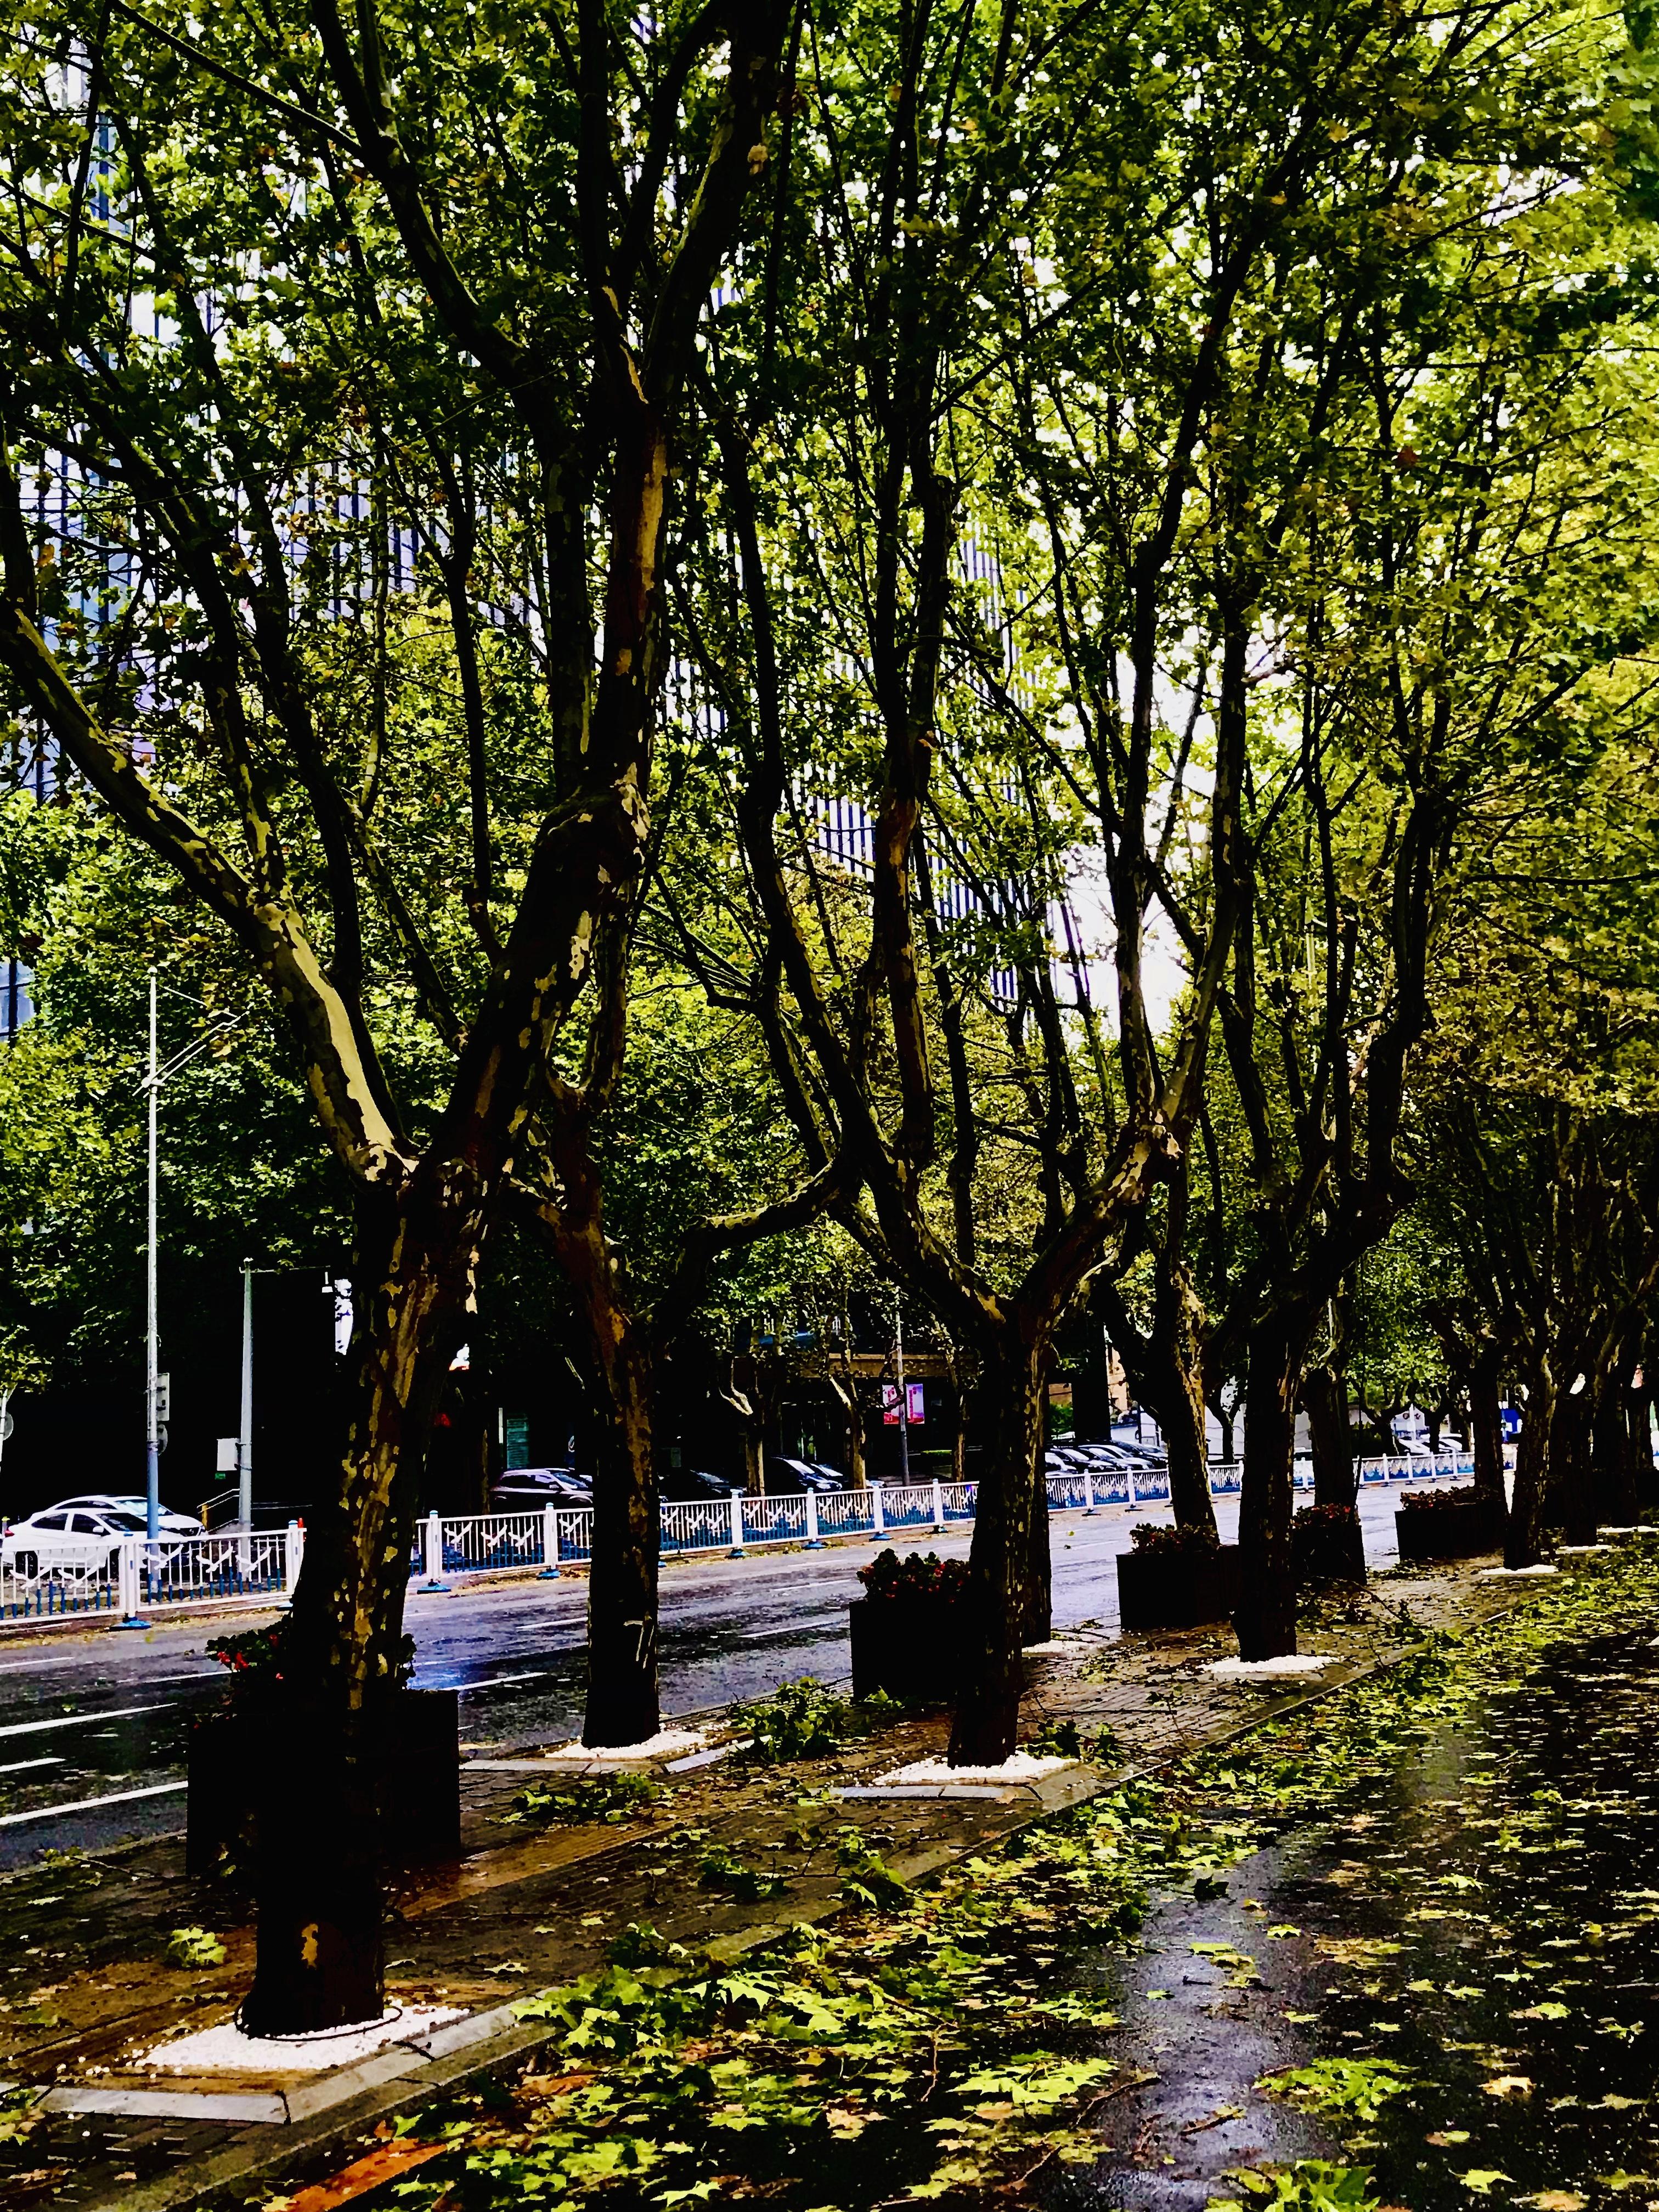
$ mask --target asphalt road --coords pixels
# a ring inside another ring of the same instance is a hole
[[[251,1620],[241,1619],[0,1643],[0,1869],[38,1860],[50,1851],[105,1847],[131,1838],[182,1831],[185,1746],[191,1708],[216,1695],[224,1674],[204,1653],[208,1639]],[[832,1682],[849,1674],[846,1610],[871,1547],[857,1543],[827,1549],[668,1562],[662,1575],[659,1662],[665,1717],[683,1716],[768,1692],[781,1680],[808,1674]],[[579,1729],[585,1676],[585,1578],[488,1585],[410,1599],[406,1623],[416,1639],[416,1684],[460,1690],[464,1747],[507,1750],[572,1735]],[[1135,1520],[1168,1520],[1167,1508],[1103,1507],[1094,1518],[1067,1511],[1053,1520],[1054,1626],[1116,1632],[1115,1559]],[[1397,1484],[1361,1495],[1367,1557],[1373,1568],[1394,1563]],[[914,1547],[965,1557],[970,1534],[965,1528],[935,1540],[922,1532]],[[1224,1539],[1236,1533],[1237,1500],[1217,1501]]]

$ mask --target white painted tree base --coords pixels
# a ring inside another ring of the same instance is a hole
[[[311,2036],[263,2038],[251,2036],[232,2020],[153,2049],[141,2062],[145,2065],[196,2075],[235,2072],[268,2074],[324,2072],[347,2066],[390,2045],[406,2042],[465,2015],[462,2007],[391,2008],[380,2021]]]
[[[1232,1657],[1208,1663],[1202,1671],[1217,1680],[1250,1681],[1315,1676],[1338,1661],[1335,1655],[1285,1654],[1257,1662]]]
[[[1597,1542],[1588,1545],[1563,1545],[1558,1547],[1559,1556],[1565,1558],[1581,1558],[1600,1553],[1608,1553],[1614,1548],[1609,1544]]]
[[[1501,1579],[1540,1578],[1557,1576],[1560,1571],[1553,1565],[1541,1563],[1517,1569],[1501,1566],[1478,1571],[1475,1579]]]
[[[548,1764],[585,1765],[627,1762],[680,1756],[706,1748],[708,1740],[706,1732],[669,1728],[642,1741],[629,1746],[591,1747],[574,1741],[550,1749],[544,1754]]]
[[[932,1758],[915,1761],[880,1778],[880,1785],[945,1785],[958,1784],[1030,1783],[1079,1763],[1065,1757],[1041,1757],[1018,1752],[1000,1765],[952,1766],[944,1759]]]

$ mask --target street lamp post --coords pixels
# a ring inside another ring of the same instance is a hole
[[[146,1542],[154,1547],[160,1534],[159,1462],[161,1426],[170,1413],[166,1382],[160,1370],[158,1244],[158,1106],[161,1086],[202,1053],[242,1024],[243,1013],[222,1015],[210,1030],[162,1063],[159,1057],[158,991],[203,1006],[193,995],[160,983],[155,966],[149,969],[148,1069],[142,1084],[147,1097],[146,1328],[145,1369]],[[244,1340],[244,1420],[246,1424],[251,1346]]]
[[[157,1212],[158,1159],[158,1053],[157,971],[152,965],[149,972],[149,1044],[147,1079],[148,1145],[146,1305],[146,1534],[152,1546],[159,1536],[160,1374],[159,1370]]]
[[[900,1434],[901,1477],[902,1485],[908,1486],[909,1480],[908,1391],[905,1380],[902,1310],[902,1297],[896,1293],[895,1304],[896,1339],[896,1362]]]
[[[252,1443],[253,1326],[252,1285],[254,1269],[251,1259],[243,1261],[243,1311],[238,1461],[239,1487],[238,1514],[239,1526],[245,1531],[252,1528]]]

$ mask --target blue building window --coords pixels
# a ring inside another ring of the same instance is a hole
[[[0,960],[0,1036],[9,1043],[14,1042],[21,1028],[33,1018],[34,1009],[30,990],[33,971],[25,962],[15,957]]]

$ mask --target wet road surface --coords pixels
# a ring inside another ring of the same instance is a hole
[[[267,1616],[252,1615],[131,1632],[113,1630],[39,1643],[0,1642],[0,1869],[37,1860],[52,1850],[96,1849],[132,1838],[183,1830],[185,1751],[191,1707],[216,1694],[224,1674],[204,1652],[207,1641]],[[872,1547],[850,1544],[825,1549],[666,1562],[662,1574],[659,1664],[664,1717],[684,1716],[769,1692],[780,1680],[809,1674],[830,1682],[848,1678],[847,1610]],[[410,1594],[405,1621],[416,1639],[416,1685],[460,1690],[463,1745],[510,1749],[578,1731],[585,1684],[585,1579],[567,1578],[460,1589],[447,1595]],[[1052,1524],[1054,1626],[1116,1633],[1116,1559],[1136,1522],[1168,1521],[1168,1508],[1148,1505],[1132,1516],[1121,1506],[1056,1516]],[[1393,1564],[1398,1485],[1361,1494],[1368,1560],[1374,1568]],[[971,1532],[964,1527],[936,1538],[921,1531],[899,1547],[965,1558]],[[1236,1532],[1237,1499],[1216,1501],[1224,1539]]]

